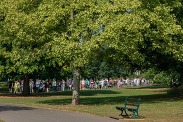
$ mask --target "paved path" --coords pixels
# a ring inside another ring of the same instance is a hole
[[[75,112],[69,112],[52,110],[42,109],[27,107],[10,105],[8,104],[0,104],[0,119],[5,120],[5,122],[119,122],[121,121],[105,117],[101,117],[88,114],[79,113]]]

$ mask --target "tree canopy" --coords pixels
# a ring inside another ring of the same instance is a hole
[[[116,64],[124,67],[143,68],[155,67],[164,70],[174,70],[182,74],[183,64],[183,39],[182,18],[182,1],[176,0],[172,1],[168,0],[157,0],[153,1],[139,0],[64,0],[56,0],[52,1],[48,0],[1,0],[0,5],[0,58],[0,73],[4,73],[8,74],[13,72],[27,75],[44,70],[45,71],[51,67],[64,68],[62,67],[81,68],[90,64],[91,60],[104,62],[108,64]]]

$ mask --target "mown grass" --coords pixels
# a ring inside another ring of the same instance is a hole
[[[146,117],[144,121],[148,121],[177,122],[183,120],[183,97],[181,96],[178,97],[172,96],[167,95],[167,89],[169,88],[165,88],[150,86],[152,87],[136,87],[118,88],[113,88],[101,90],[81,90],[81,95],[80,102],[81,104],[77,106],[73,106],[69,103],[71,103],[71,96],[72,92],[70,91],[59,92],[53,93],[45,93],[33,94],[33,95],[29,97],[25,97],[18,95],[4,94],[0,94],[0,103],[8,103],[13,104],[24,105],[34,107],[50,109],[54,109],[66,111],[74,111],[93,114],[101,116],[115,116],[119,115],[120,111],[115,110],[115,106],[122,106],[124,102],[125,96],[135,97],[139,97],[142,99],[141,104],[139,111],[140,116]]]

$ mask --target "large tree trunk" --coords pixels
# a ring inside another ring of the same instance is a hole
[[[30,94],[29,80],[29,75],[27,74],[25,74],[24,77],[23,90],[22,94],[26,96],[29,96]]]
[[[37,92],[36,83],[37,76],[36,73],[34,73],[33,78],[34,85],[33,86],[34,93],[36,93]]]
[[[180,65],[179,73],[180,73],[179,86],[182,86],[183,84],[183,61]]]
[[[180,75],[180,80],[179,84],[180,86],[183,85],[183,72],[181,70]]]
[[[80,92],[79,94],[80,90],[80,68],[76,67],[75,69],[74,67],[73,78],[74,78],[73,81],[74,79],[73,86],[73,90],[72,101],[72,105],[78,105],[79,104]]]

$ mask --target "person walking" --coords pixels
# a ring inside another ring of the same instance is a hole
[[[119,89],[121,86],[121,79],[118,79],[117,85]]]
[[[62,91],[65,91],[65,84],[66,84],[64,79],[63,81],[62,79]]]
[[[14,88],[14,93],[18,93],[19,86],[19,82],[17,81],[15,81]]]
[[[56,91],[57,84],[56,79],[53,79],[52,83],[52,87],[53,91]]]
[[[10,79],[8,83],[9,92],[12,93],[13,93],[13,81]]]

